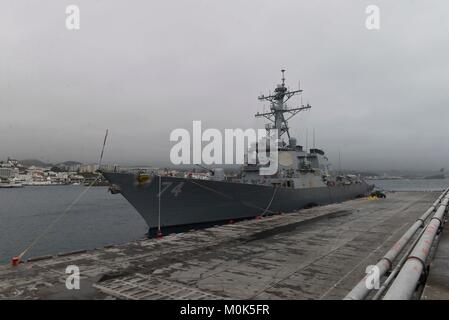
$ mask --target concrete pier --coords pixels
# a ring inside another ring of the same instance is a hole
[[[0,265],[0,299],[342,299],[364,275],[366,266],[375,263],[436,199],[441,192],[398,192],[388,194],[386,199],[369,200],[365,198],[279,215],[168,236],[161,239],[148,239],[87,251],[68,253],[22,263],[15,267],[8,265]],[[65,271],[68,265],[77,265],[81,273],[80,290],[67,290],[65,284],[68,275]]]

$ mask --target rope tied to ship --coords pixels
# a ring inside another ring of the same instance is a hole
[[[30,249],[36,245],[41,238],[58,222],[68,213],[71,209],[84,195],[100,178],[103,175],[99,172],[98,176],[80,193],[78,195],[65,209],[56,219],[45,228],[43,232],[36,237],[31,244],[27,247],[17,256],[13,257],[11,261],[13,266],[17,266],[20,262],[22,258]],[[98,164],[98,167],[100,170],[105,147],[107,141],[108,133],[108,129],[106,129],[105,136],[103,142],[102,148]]]
[[[270,213],[274,214],[275,212],[268,209],[270,208],[273,201],[278,188],[279,188],[279,185],[275,185],[277,186],[274,189],[273,194],[266,208],[263,208],[248,202],[239,200],[242,204],[248,207],[263,210],[263,213],[259,216],[264,216],[267,214],[265,213]],[[227,195],[220,191],[219,191],[207,186],[205,186],[192,180],[189,180],[189,182],[200,187],[210,191],[217,194],[230,200],[236,200],[235,197]]]
[[[158,202],[158,223],[157,238],[162,238],[161,223],[161,195],[162,197],[161,189],[161,185],[162,179],[160,175],[159,174],[159,179],[158,183],[159,185]]]
[[[42,233],[41,233],[32,241],[30,245],[25,248],[19,255],[12,258],[12,263],[13,265],[17,265],[21,260],[24,255],[33,247],[37,244],[39,240],[43,238],[44,235],[48,233],[48,231],[66,215],[72,208],[84,195],[98,180],[101,176],[101,174],[99,174],[91,183],[90,185],[89,185],[80,193],[78,195],[62,212],[58,217],[44,229]]]
[[[268,205],[264,211],[261,216],[263,217],[263,215],[264,217],[267,211],[270,207],[274,199],[276,193],[279,187],[279,185],[276,185],[276,186],[273,193],[272,197]]]

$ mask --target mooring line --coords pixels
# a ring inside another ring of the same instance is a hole
[[[159,185],[158,202],[158,233],[162,232],[161,231],[161,195],[162,197],[161,190],[161,184],[162,180],[160,175],[159,174],[159,179],[158,183]]]
[[[188,181],[198,186],[205,189],[215,193],[224,197],[231,200],[236,200],[231,196],[229,196],[219,191],[207,186],[201,185],[201,184],[191,180]]]
[[[27,247],[17,256],[12,258],[12,264],[17,265],[20,261],[23,256],[46,234],[49,230],[67,214],[70,210],[82,197],[98,180],[102,175],[100,172],[97,177],[79,194],[75,200],[70,203],[60,215],[51,223],[44,230],[41,234],[37,236],[31,244]],[[103,143],[100,157],[98,165],[98,168],[101,169],[102,160],[107,139],[108,133],[108,129],[106,129],[105,135]]]
[[[278,188],[279,188],[279,185],[276,185],[276,186],[273,193],[272,197],[268,205],[265,210],[262,214],[261,216],[265,216],[265,214],[270,207],[273,201]]]
[[[88,187],[83,190],[72,203],[69,204],[65,209],[53,222],[48,225],[46,229],[39,235],[38,235],[32,243],[21,252],[18,256],[13,258],[14,259],[18,259],[15,261],[20,262],[21,258],[35,245],[36,245],[39,240],[58,222],[67,214],[70,210],[82,197],[95,183],[101,176],[101,174],[99,174]]]
[[[237,200],[245,206],[258,209],[263,210],[263,213],[260,215],[263,216],[268,212],[270,213],[274,213],[273,211],[269,210],[277,190],[277,188],[280,188],[277,184],[274,191],[271,199],[268,205],[265,209],[261,207],[257,206],[246,201]],[[230,200],[236,200],[234,197],[225,194],[219,191],[209,187],[202,185],[199,183],[192,181],[188,181],[200,187],[215,193],[226,198]]]

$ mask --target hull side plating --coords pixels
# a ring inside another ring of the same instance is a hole
[[[138,182],[135,175],[130,173],[110,173],[104,172],[104,176],[112,183],[120,187],[121,193],[142,216],[150,228],[159,226],[163,227],[195,224],[234,219],[242,219],[270,213],[289,212],[303,208],[310,205],[323,205],[348,200],[366,194],[371,190],[371,186],[364,182],[347,185],[339,185],[331,187],[323,187],[295,189],[248,184],[207,180],[190,179],[162,176],[156,176],[143,183]],[[159,179],[161,179],[161,185],[159,189]],[[159,190],[161,191],[161,195],[159,200]]]

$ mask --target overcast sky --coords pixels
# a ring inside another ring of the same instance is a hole
[[[449,2],[417,0],[374,1],[348,0],[341,1],[257,0],[166,0],[162,1],[88,0],[84,1],[40,0],[0,0],[0,160],[9,156],[21,159],[32,158],[53,162],[72,160],[95,162],[98,158],[105,129],[109,128],[110,133],[104,162],[157,165],[168,160],[170,146],[169,135],[174,128],[191,128],[193,120],[202,120],[203,126],[220,129],[261,127],[264,122],[253,117],[264,106],[256,99],[261,92],[268,93],[279,81],[281,68],[286,68],[287,84],[295,90],[300,79],[305,101],[313,107],[290,121],[292,131],[303,145],[307,128],[310,136],[315,128],[317,145],[326,151],[336,166],[340,148],[344,168],[361,170],[386,169],[437,169],[449,166]],[[65,28],[65,7],[70,4],[77,4],[81,10],[80,30],[70,31]],[[380,8],[380,30],[369,30],[365,28],[366,6],[374,4]]]

